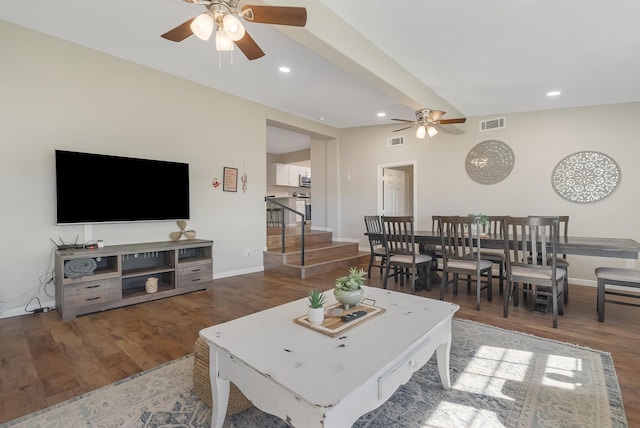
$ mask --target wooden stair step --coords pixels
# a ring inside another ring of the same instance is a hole
[[[282,228],[267,228],[267,250],[263,252],[264,267],[265,271],[277,272],[289,276],[303,278],[337,269],[343,269],[368,263],[369,252],[359,252],[357,242],[334,242],[332,232],[311,230],[308,226],[305,230],[305,244],[304,248],[305,262],[304,266],[301,265],[301,227],[285,227],[285,252],[282,251]]]

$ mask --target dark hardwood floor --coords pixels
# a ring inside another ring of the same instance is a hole
[[[7,421],[92,390],[190,353],[200,329],[306,296],[307,290],[316,286],[326,290],[332,288],[334,279],[345,272],[337,271],[301,280],[272,274],[258,273],[216,280],[209,290],[78,317],[72,321],[63,322],[55,312],[0,319],[0,424]],[[447,295],[446,299],[462,305],[458,317],[607,351],[612,353],[630,427],[640,426],[640,377],[636,374],[640,360],[640,309],[608,304],[605,323],[597,323],[595,287],[571,286],[570,302],[559,320],[559,329],[552,329],[551,316],[534,314],[524,306],[512,307],[508,320],[502,317],[502,298],[494,285],[494,302],[487,302],[484,293],[480,311],[475,310],[475,294],[468,295],[464,286],[458,296]],[[438,299],[438,286],[430,292],[418,291],[419,295]],[[375,272],[368,285],[381,287],[381,279]],[[400,288],[390,280],[390,289],[407,292],[408,287]]]

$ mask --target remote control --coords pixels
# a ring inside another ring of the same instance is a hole
[[[344,322],[349,322],[356,319],[361,317],[367,314],[367,312],[362,310],[351,313],[351,314],[343,316],[342,315],[341,320]]]

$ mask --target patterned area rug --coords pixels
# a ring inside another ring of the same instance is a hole
[[[388,400],[384,405],[360,418],[353,427],[360,428],[405,427],[517,427],[628,427],[618,383],[610,354],[573,345],[500,329],[469,321],[454,320],[451,354],[451,391],[443,390],[434,357]],[[9,422],[0,427],[60,427],[210,427],[210,408],[192,392],[193,356],[187,356],[27,416]],[[285,428],[288,424],[253,407],[225,419],[225,428]]]

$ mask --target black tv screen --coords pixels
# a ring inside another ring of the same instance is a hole
[[[56,166],[57,224],[147,221],[189,219],[190,212],[189,193],[189,164],[183,163],[56,150],[55,152]]]

